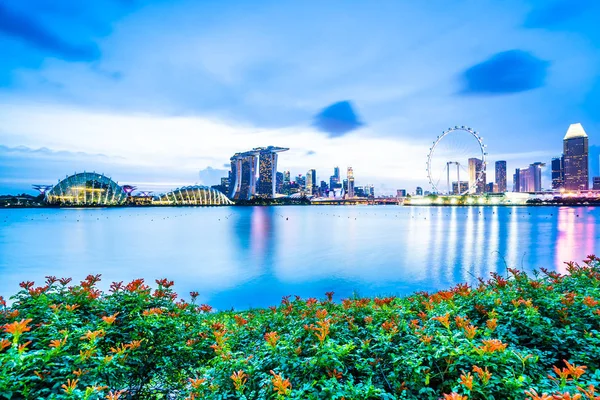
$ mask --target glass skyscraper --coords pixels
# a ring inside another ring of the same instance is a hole
[[[588,190],[589,186],[588,157],[588,137],[581,124],[577,123],[570,125],[563,139],[563,159],[564,181],[564,188],[567,190]]]
[[[347,176],[348,184],[347,197],[352,198],[355,196],[354,189],[354,183],[353,168],[348,166],[347,171]]]
[[[552,189],[557,190],[564,188],[564,177],[563,156],[559,157],[556,157],[552,159],[551,167],[552,171]]]
[[[496,161],[495,166],[495,179],[497,186],[497,192],[502,193],[507,192],[507,165],[506,161]]]

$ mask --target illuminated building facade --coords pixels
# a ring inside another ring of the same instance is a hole
[[[600,177],[593,177],[593,190],[600,190]]]
[[[564,188],[567,190],[588,190],[589,186],[588,155],[588,137],[581,124],[577,123],[570,125],[563,139],[563,159],[564,181]]]
[[[506,161],[495,161],[495,182],[497,185],[497,192],[502,193],[507,192],[507,165]]]
[[[477,158],[470,158],[468,161],[468,169],[469,179],[468,183],[469,187],[469,193],[474,194],[483,194],[485,190],[486,180],[485,167],[482,160]]]
[[[455,181],[453,182],[452,183],[452,194],[457,195],[463,194],[467,192],[469,188],[469,182],[467,181],[460,181],[460,185],[459,186],[459,182]]]
[[[542,168],[546,164],[539,162],[534,162],[536,163],[530,164],[528,168],[520,168],[515,171],[515,192],[540,192],[542,189],[542,176],[541,172]]]
[[[310,194],[314,194],[317,188],[316,171],[315,169],[311,169],[307,172],[306,179],[306,192]]]
[[[152,203],[154,205],[187,205],[202,206],[229,205],[233,203],[223,193],[215,189],[199,185],[193,185],[179,188],[164,194],[160,194]]]
[[[334,173],[330,178],[330,184],[329,186],[331,190],[340,188],[342,187],[340,183],[341,178],[340,175],[340,171],[339,167],[335,167],[334,169]]]
[[[256,187],[256,175],[259,151],[249,151],[242,153],[236,153],[231,159],[231,176],[229,198],[239,200],[249,200],[254,196]]]
[[[498,184],[493,182],[489,182],[486,186],[486,193],[498,193],[499,191],[499,186]]]
[[[281,172],[277,172],[276,175],[276,193],[282,193],[283,183],[284,178],[284,174]]]
[[[347,193],[349,195],[347,196],[351,198],[355,197],[354,186],[354,182],[353,169],[352,167],[348,167],[347,170],[348,189]]]
[[[256,148],[252,150],[259,153],[259,183],[255,193],[259,196],[267,198],[271,198],[275,197],[277,187],[276,182],[277,167],[278,153],[289,150],[288,148],[270,146],[265,148]]]
[[[46,200],[49,204],[67,206],[98,206],[121,205],[126,201],[128,195],[124,189],[115,182],[102,174],[84,172],[69,176],[59,182],[47,192]]]
[[[551,163],[552,173],[552,187],[555,191],[564,188],[564,175],[563,156],[553,158]]]

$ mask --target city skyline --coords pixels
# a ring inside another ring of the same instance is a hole
[[[387,3],[373,8],[364,3],[346,4],[338,1],[298,5],[257,2],[251,10],[210,3],[111,1],[104,5],[58,1],[50,5],[33,0],[3,4],[0,10],[0,41],[7,56],[0,65],[0,193],[28,190],[31,184],[56,183],[56,176],[83,169],[101,171],[146,190],[159,190],[190,183],[217,184],[231,155],[239,148],[252,148],[258,143],[277,143],[290,148],[284,168],[296,173],[350,165],[382,193],[394,194],[398,188],[424,185],[426,173],[421,166],[431,138],[443,126],[468,123],[479,129],[491,151],[488,163],[506,159],[512,170],[538,160],[548,163],[562,152],[557,146],[567,125],[580,121],[590,134],[590,172],[597,175],[598,162],[591,156],[600,123],[596,110],[600,100],[598,34],[593,16],[600,4],[589,1],[572,4],[566,1],[521,3]],[[21,29],[11,29],[4,21],[17,21]],[[573,75],[573,63],[586,66]],[[550,175],[548,167],[543,171],[546,188]],[[454,22],[469,21],[470,30]],[[342,7],[346,19],[337,18]]]

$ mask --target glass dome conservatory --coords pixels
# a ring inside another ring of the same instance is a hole
[[[167,193],[161,194],[152,204],[173,205],[227,205],[234,204],[222,193],[215,189],[204,186],[194,185],[179,188]]]
[[[46,201],[50,204],[57,205],[98,206],[121,205],[126,201],[127,195],[123,188],[111,179],[102,174],[94,173],[84,172],[74,174],[62,180],[49,191],[47,192]]]

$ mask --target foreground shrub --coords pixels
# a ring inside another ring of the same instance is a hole
[[[0,394],[6,398],[141,399],[440,399],[600,399],[600,335],[600,261],[591,255],[582,267],[570,262],[567,276],[544,270],[532,278],[517,270],[510,270],[510,278],[497,275],[473,288],[464,284],[432,294],[421,292],[405,298],[351,298],[335,303],[331,292],[322,300],[284,297],[280,305],[266,309],[213,312],[210,306],[195,304],[197,293],[191,293],[191,302],[178,301],[170,280],[157,280],[153,290],[140,279],[127,284],[113,283],[108,294],[95,288],[100,276],[89,276],[79,284],[70,286],[71,280],[49,277],[42,288],[25,281],[9,307],[0,297]]]

